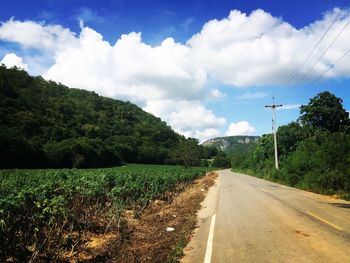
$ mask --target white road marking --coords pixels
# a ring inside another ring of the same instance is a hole
[[[215,213],[212,217],[211,222],[207,243],[206,254],[205,253],[204,263],[209,263],[211,262],[212,250],[213,243],[214,231],[215,225],[216,215]]]

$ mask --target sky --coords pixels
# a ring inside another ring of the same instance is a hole
[[[165,121],[176,131],[188,137],[195,137],[201,142],[214,137],[233,135],[260,135],[271,132],[271,110],[263,106],[273,104],[272,97],[274,93],[275,103],[284,105],[277,112],[277,126],[287,124],[299,118],[299,108],[320,92],[327,90],[341,98],[345,109],[350,111],[350,4],[348,0],[284,0],[173,0],[40,0],[2,0],[0,6],[0,62],[8,67],[16,66],[25,69],[32,75],[41,75],[46,79],[62,83],[70,87],[94,91],[101,95],[124,101],[130,101]]]

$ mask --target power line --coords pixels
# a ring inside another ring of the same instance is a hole
[[[299,81],[296,85],[297,86],[308,76],[313,69],[323,57],[334,44],[339,37],[345,29],[349,24],[350,22],[350,18],[346,24],[345,24],[341,30],[333,40],[330,44],[324,51],[318,59],[307,72]]]
[[[347,22],[338,33],[331,43],[328,46],[322,53],[319,57],[311,67],[297,83],[295,86],[296,87],[300,85],[302,81],[304,81],[314,68],[320,61],[328,51],[334,44],[339,37],[344,31],[346,28],[350,23],[350,18]],[[289,92],[283,97],[282,101],[288,96],[290,92]]]
[[[349,49],[340,57],[332,64],[324,71],[318,79],[314,80],[311,84],[313,84],[319,79],[320,79],[327,74],[329,70],[330,70],[344,58],[350,53],[350,49]]]
[[[313,89],[313,85],[322,79],[330,70],[334,68],[336,64],[337,64],[342,60],[348,55],[349,55],[350,52],[350,48],[337,59],[334,63],[329,66],[328,67],[317,79],[315,79],[310,83],[311,89]]]
[[[340,10],[327,29],[310,52],[304,61],[301,65],[300,67],[296,67],[295,71],[294,72],[287,82],[286,81],[286,86],[287,86],[294,80],[297,75],[305,65],[308,61],[313,53],[324,38],[330,30],[334,24],[335,23],[342,12],[341,8]]]
[[[330,24],[324,33],[309,53],[302,64],[294,70],[294,72],[291,76],[287,81],[285,85],[288,86],[293,81],[310,59],[312,55],[317,48],[333,26],[342,12],[344,11],[340,10]],[[350,18],[333,40],[323,52],[316,61],[301,79],[300,79],[295,86],[296,87],[303,81],[304,81],[314,68],[334,44],[339,37],[344,31],[350,22]],[[275,97],[273,94],[273,104],[264,106],[272,109],[272,130],[274,134],[275,154],[275,166],[278,171],[278,156],[277,147],[276,124],[276,115],[275,111],[277,107],[282,107],[282,104],[276,105],[274,102]],[[323,73],[321,77],[322,77],[332,68],[345,57],[350,53],[350,49],[346,52],[335,62]],[[288,93],[282,98],[285,99],[290,92],[286,92]],[[293,91],[295,90],[290,90]]]
[[[341,8],[326,30],[318,41],[310,51],[305,59],[301,65],[294,68],[293,72],[289,78],[290,79],[286,79],[284,86],[289,86],[290,83],[294,80],[297,75],[310,59],[312,54],[313,54],[316,49],[328,33],[335,23],[340,15],[343,11]],[[287,91],[287,93],[291,93],[289,92]],[[280,95],[281,93],[277,94]]]
[[[311,87],[309,88],[313,90],[313,85],[324,77],[329,71],[330,70],[335,67],[335,65],[339,63],[342,60],[348,55],[350,54],[350,48],[345,52],[333,63],[329,66],[328,67],[319,77],[313,80],[310,84]],[[294,98],[297,94],[296,92],[291,98]]]

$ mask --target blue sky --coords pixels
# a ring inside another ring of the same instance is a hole
[[[195,33],[199,31],[204,23],[212,19],[219,19],[227,16],[230,10],[237,9],[249,13],[259,8],[269,12],[274,16],[281,17],[286,21],[298,28],[305,26],[316,20],[321,18],[323,13],[335,7],[348,8],[350,3],[346,0],[307,0],[303,1],[257,0],[184,0],[169,1],[163,0],[102,0],[98,1],[90,0],[40,0],[1,0],[0,21],[6,21],[11,17],[23,20],[46,21],[50,23],[60,24],[74,31],[79,33],[79,25],[76,19],[83,18],[87,24],[103,35],[106,40],[113,42],[122,34],[133,31],[142,32],[145,42],[153,44],[165,37],[172,37],[179,41],[185,41]]]
[[[241,134],[260,135],[271,131],[271,112],[263,106],[269,104],[274,90],[276,101],[288,106],[277,113],[278,124],[282,125],[297,119],[299,115],[298,105],[307,103],[309,98],[326,89],[343,99],[345,109],[350,109],[349,79],[350,73],[350,54],[331,68],[332,64],[345,54],[350,47],[349,2],[344,0],[268,1],[239,0],[234,1],[218,0],[197,1],[133,0],[102,1],[82,0],[14,1],[2,0],[0,11],[0,61],[9,66],[14,65],[21,66],[34,75],[42,75],[46,78],[61,82],[69,86],[95,91],[102,95],[133,102],[148,111],[162,118],[178,132],[203,140],[217,136]],[[312,66],[338,35],[337,39],[311,71]],[[293,82],[287,81],[297,68],[301,68]],[[312,49],[329,27],[329,31],[317,47]],[[300,67],[313,49],[313,52],[304,67]]]

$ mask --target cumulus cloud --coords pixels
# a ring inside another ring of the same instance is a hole
[[[192,37],[186,44],[192,48],[191,56],[196,63],[207,69],[214,78],[218,79],[224,83],[242,87],[253,85],[284,84],[292,72],[301,65],[311,50],[323,34],[339,11],[339,9],[335,9],[325,14],[322,20],[317,21],[301,29],[297,29],[281,19],[272,16],[262,10],[257,10],[248,15],[237,10],[231,11],[228,17],[221,20],[211,20],[204,25],[201,31]],[[347,43],[350,36],[350,30],[345,30],[332,48],[325,55],[310,74],[311,78],[320,77],[326,68],[348,49]],[[314,59],[304,67],[295,78],[299,79],[306,73],[312,64],[327,47],[331,41],[349,20],[349,11],[343,10],[342,14],[334,24],[325,42],[323,40],[314,53]],[[343,61],[328,73],[327,77],[344,76],[350,76],[349,61]]]
[[[60,25],[45,25],[44,23],[31,21],[18,21],[11,18],[9,21],[1,23],[0,32],[0,39],[3,40],[17,43],[21,45],[25,48],[31,48],[53,52],[55,51],[64,49],[68,47],[73,47],[77,39],[76,38],[74,33],[68,29],[63,27]]]
[[[255,131],[256,131],[254,127],[250,125],[247,121],[241,121],[239,122],[230,124],[228,129],[225,134],[227,136],[246,135],[254,135]]]
[[[21,68],[25,70],[28,70],[28,65],[25,63],[24,62],[22,58],[13,53],[7,53],[0,62],[0,64],[4,64],[7,68],[10,68],[16,66],[16,67]]]
[[[186,58],[190,48],[177,43],[171,38],[167,38],[158,46],[152,47],[142,42],[141,33],[131,33],[127,35],[123,35],[112,47],[108,42],[104,41],[102,36],[95,31],[85,26],[79,36],[79,45],[75,48],[68,48],[63,51],[58,52],[55,63],[45,74],[45,78],[60,81],[74,87],[95,90],[104,95],[121,98],[127,98],[137,102],[150,100],[175,98],[180,99],[184,98],[189,99],[198,97],[199,92],[202,91],[207,76],[203,70],[190,66],[190,61]]]
[[[295,28],[283,20],[261,10],[257,10],[248,15],[234,9],[225,19],[208,21],[198,33],[194,35],[184,44],[176,43],[173,38],[166,38],[159,45],[151,46],[143,42],[141,33],[132,32],[121,36],[114,44],[104,40],[102,35],[81,23],[81,31],[77,34],[59,25],[49,25],[41,22],[9,20],[0,24],[0,40],[18,43],[24,50],[33,49],[38,51],[25,57],[30,69],[42,68],[34,63],[46,64],[41,61],[47,57],[48,63],[44,77],[81,89],[93,90],[102,95],[134,102],[167,121],[175,129],[185,135],[205,137],[225,123],[225,119],[217,116],[201,102],[205,98],[219,99],[225,97],[224,93],[210,84],[211,79],[214,83],[244,87],[284,83],[294,69],[301,64],[339,11],[335,9],[324,15],[322,19],[300,29]],[[347,28],[310,74],[311,78],[321,77],[329,78],[350,76],[350,60],[343,60],[323,75],[326,69],[347,50],[350,37],[350,28]],[[349,11],[343,10],[325,40],[315,50],[314,57],[318,58],[340,30],[350,19]],[[264,92],[256,93],[247,92],[242,95],[241,99],[264,97]],[[232,131],[245,126],[241,123],[232,124]],[[297,79],[309,69],[307,64],[295,78]],[[91,18],[97,17],[88,10],[83,10],[85,15]],[[245,132],[252,133],[254,128],[247,124]]]
[[[19,21],[12,19],[1,24],[0,31],[0,39],[18,43],[24,47],[53,52],[55,60],[47,75],[60,81],[68,79],[72,83],[80,82],[81,76],[72,77],[73,73],[62,66],[62,61],[72,62],[71,55],[77,53],[74,57],[74,66],[80,66],[86,62],[95,65],[94,71],[97,67],[107,66],[130,87],[130,79],[136,76],[133,86],[145,85],[146,89],[151,87],[157,89],[162,86],[160,93],[164,93],[163,89],[170,86],[165,93],[174,90],[174,82],[182,92],[195,89],[197,97],[201,90],[201,86],[206,84],[208,74],[217,81],[241,87],[253,85],[280,84],[284,83],[294,69],[302,64],[307,55],[338,13],[340,9],[334,9],[324,15],[323,19],[317,21],[301,29],[297,29],[281,19],[261,10],[256,10],[248,15],[237,10],[231,11],[228,17],[220,20],[212,20],[207,22],[200,31],[189,39],[186,44],[177,43],[171,38],[167,38],[159,45],[153,47],[145,44],[141,38],[141,34],[133,32],[122,36],[113,46],[106,42],[100,34],[92,29],[83,26],[79,35],[59,25],[48,25],[31,21]],[[344,31],[335,44],[326,54],[310,75],[314,77],[321,76],[321,73],[348,49],[347,43],[350,36],[349,28]],[[313,63],[350,19],[349,10],[343,10],[324,41],[315,50]],[[349,61],[344,60],[326,73],[326,77],[350,76]],[[307,64],[299,74],[304,74],[308,69]],[[190,83],[190,88],[180,88]],[[84,61],[86,54],[89,59]]]
[[[192,137],[193,136],[202,140],[212,136],[218,135],[219,133],[215,128],[222,126],[226,123],[226,119],[221,117],[217,117],[212,111],[205,108],[201,102],[197,101],[177,100],[168,99],[166,100],[157,100],[147,101],[144,110],[162,118],[178,132],[188,137]]]

